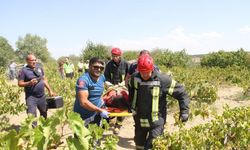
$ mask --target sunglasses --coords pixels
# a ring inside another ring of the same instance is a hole
[[[100,69],[102,72],[104,69],[104,67],[102,66],[91,66],[96,70]]]

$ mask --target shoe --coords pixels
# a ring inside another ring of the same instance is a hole
[[[115,126],[113,133],[116,135],[118,135],[120,131],[120,128],[116,127]]]

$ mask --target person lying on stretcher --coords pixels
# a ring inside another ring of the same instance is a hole
[[[105,92],[103,96],[103,100],[105,104],[107,107],[108,112],[121,112],[128,111],[129,109],[129,100],[128,91],[126,87],[121,85],[110,85],[107,91]]]

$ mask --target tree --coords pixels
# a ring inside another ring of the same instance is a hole
[[[246,57],[246,65],[249,69],[250,67],[250,53],[248,53]]]
[[[185,49],[181,50],[182,51],[172,52],[171,50],[167,49],[156,49],[151,52],[152,57],[153,55],[154,60],[157,65],[161,65],[165,66],[169,68],[176,66],[182,67],[186,67],[190,62],[191,61],[191,57],[187,54]]]
[[[70,61],[74,64],[76,65],[80,60],[80,57],[72,54],[68,56]]]
[[[46,45],[47,44],[47,40],[44,38],[42,38],[37,35],[26,34],[24,38],[20,37],[16,43],[16,45],[18,49],[18,56],[22,59],[23,59],[29,54],[33,54],[38,58],[42,60],[43,62],[47,62],[51,56]]]
[[[201,60],[201,66],[211,67],[215,67],[216,66],[222,68],[224,68],[232,66],[247,66],[247,52],[243,51],[245,50],[241,48],[242,49],[237,50],[236,52],[232,51],[230,52],[226,52],[222,50],[218,51],[219,52],[214,52],[204,56]]]
[[[123,54],[123,58],[128,61],[133,60],[137,60],[137,58],[140,52],[136,51],[125,51]]]
[[[87,44],[86,48],[82,50],[82,54],[81,54],[80,58],[83,58],[84,62],[86,60],[88,60],[93,57],[100,57],[101,59],[108,60],[108,59],[110,55],[109,56],[109,51],[110,47],[102,45],[103,44],[95,44],[92,42],[87,42]]]
[[[12,60],[16,58],[15,52],[11,46],[8,42],[4,37],[0,36],[0,55],[1,53],[0,58],[0,66],[7,66],[8,63]]]

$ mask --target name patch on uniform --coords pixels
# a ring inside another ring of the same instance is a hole
[[[80,80],[78,82],[79,87],[84,87],[85,83],[84,81]]]

